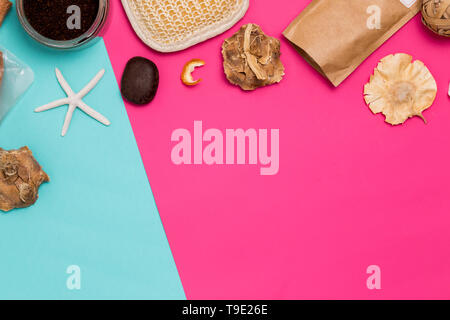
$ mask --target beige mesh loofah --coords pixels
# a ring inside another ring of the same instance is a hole
[[[365,85],[364,89],[365,101],[369,106],[373,113],[383,113],[386,117],[386,122],[395,125],[405,122],[408,118],[416,116],[420,117],[425,121],[422,112],[431,106],[436,96],[437,90],[437,85],[435,80],[429,70],[422,62],[417,60],[412,63],[412,56],[400,53],[393,55],[389,55],[381,60],[370,79],[370,82]]]
[[[122,4],[135,31],[142,41],[155,50],[162,52],[170,52],[179,51],[211,38],[229,29],[243,17],[249,6],[249,0],[122,0]]]
[[[450,0],[424,0],[423,4],[422,13],[422,20],[424,24],[434,32],[438,34],[443,36],[450,37]]]

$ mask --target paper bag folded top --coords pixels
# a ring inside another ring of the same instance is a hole
[[[410,0],[313,0],[308,6],[289,26],[283,33],[301,55],[318,71],[337,86],[349,76],[365,59],[419,12],[422,1]]]

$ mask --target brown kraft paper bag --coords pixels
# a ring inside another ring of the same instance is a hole
[[[289,26],[282,34],[291,42],[299,53],[318,71],[333,83],[336,87],[350,75],[365,59],[419,12],[422,0],[313,0],[308,6]]]

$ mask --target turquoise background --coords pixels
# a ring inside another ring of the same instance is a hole
[[[74,52],[56,52],[43,47],[31,40],[22,29],[13,8],[0,30],[0,43],[34,70],[36,81],[0,125],[0,148],[13,149],[28,145],[52,181],[41,187],[38,202],[31,208],[16,210],[6,214],[0,213],[0,299],[185,299],[184,293],[154,200],[112,68],[103,41],[89,48]],[[65,96],[56,79],[54,71],[55,67],[59,68],[74,91],[79,92],[100,69],[105,68],[106,74],[94,90],[83,99],[86,103],[107,117],[113,124],[109,127],[104,126],[77,109],[66,137],[60,136],[67,106],[40,113],[33,113],[34,108]],[[81,290],[69,290],[66,286],[68,275],[65,270],[71,265],[78,265],[81,269]]]

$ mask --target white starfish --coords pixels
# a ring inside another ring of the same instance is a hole
[[[73,113],[76,108],[79,108],[86,113],[86,114],[107,126],[111,124],[109,120],[105,117],[87,105],[81,99],[88,94],[96,85],[104,75],[105,71],[104,69],[100,70],[97,74],[82,90],[75,94],[64,78],[62,74],[58,68],[55,68],[56,78],[57,77],[58,81],[68,97],[54,101],[42,106],[35,109],[35,112],[41,112],[58,107],[65,105],[69,106],[65,119],[61,135],[65,136],[69,128]]]

